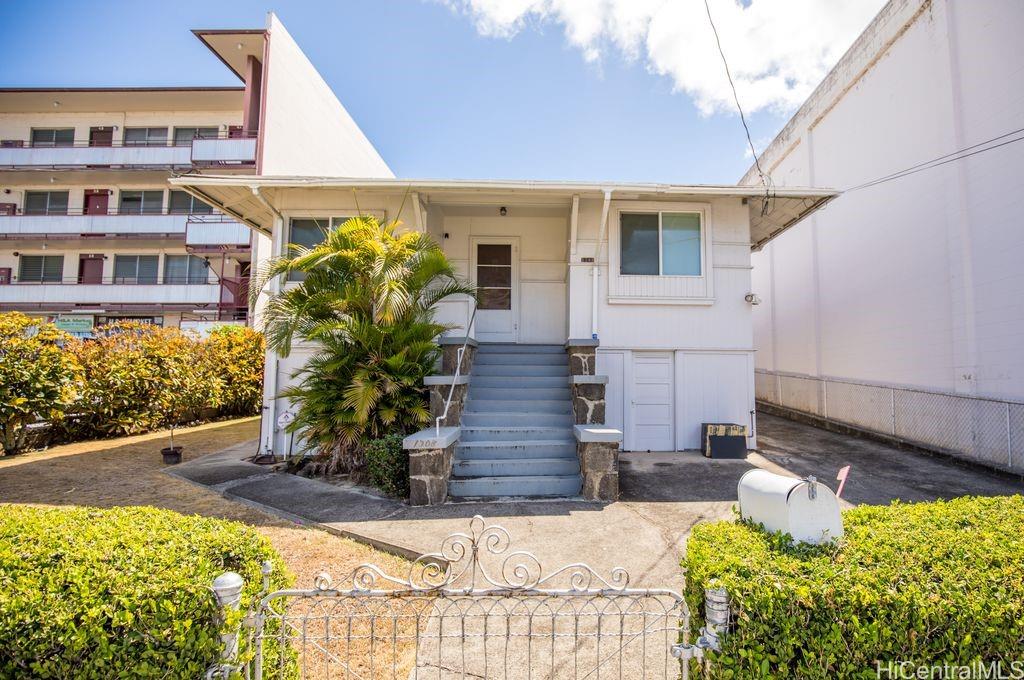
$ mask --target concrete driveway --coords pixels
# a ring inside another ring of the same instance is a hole
[[[509,530],[513,541],[508,552],[527,549],[538,557],[546,572],[572,562],[586,562],[604,575],[621,566],[629,572],[632,586],[682,588],[683,576],[679,566],[689,531],[698,522],[731,518],[738,478],[748,469],[759,467],[794,476],[816,475],[820,481],[833,486],[837,469],[848,464],[853,467],[843,497],[851,503],[887,503],[894,499],[921,501],[971,494],[990,495],[1022,493],[1021,480],[865,440],[840,435],[766,415],[759,416],[760,452],[752,452],[746,460],[726,461],[707,460],[697,452],[627,453],[621,457],[621,501],[609,504],[574,501],[510,501],[453,503],[432,507],[414,507],[352,487],[340,486],[277,472],[240,460],[256,451],[256,443],[235,447],[172,469],[173,474],[214,489],[232,498],[412,557],[439,549],[446,535],[469,530],[469,520],[477,513]],[[300,583],[308,583],[314,575],[298,575]]]

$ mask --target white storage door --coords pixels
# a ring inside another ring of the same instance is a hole
[[[631,433],[630,449],[640,451],[674,451],[673,402],[673,364],[671,352],[633,352],[632,356]]]
[[[678,396],[680,414],[677,424],[677,440],[682,449],[700,449],[700,427],[703,422],[750,424],[750,410],[754,408],[751,388],[753,369],[750,354],[728,353],[689,353],[681,352],[677,354]]]

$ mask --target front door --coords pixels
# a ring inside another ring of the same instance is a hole
[[[78,281],[83,284],[98,284],[102,283],[103,267],[103,255],[80,255]]]
[[[86,215],[106,215],[108,211],[109,195],[107,190],[86,190],[84,211]]]
[[[113,138],[113,132],[111,127],[95,127],[90,129],[89,145],[95,147],[108,147],[112,146]]]
[[[8,268],[0,268],[0,285],[5,285],[11,283],[12,272],[12,268],[6,267]]]
[[[633,352],[632,367],[632,392],[631,405],[632,439],[630,449],[636,451],[671,451],[675,449],[674,442],[673,356],[672,352]]]
[[[477,340],[483,342],[516,342],[518,338],[518,311],[519,295],[517,238],[479,238],[473,240],[472,266],[474,283],[478,288],[478,303],[475,323]]]

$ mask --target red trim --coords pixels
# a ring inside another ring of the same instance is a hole
[[[168,86],[164,87],[44,87],[22,88],[0,88],[0,93],[35,93],[58,92],[73,93],[80,92],[84,93],[99,92],[189,92],[193,91],[206,92],[234,92],[243,91],[245,87],[229,86]]]

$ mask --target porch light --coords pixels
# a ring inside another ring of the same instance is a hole
[[[507,209],[505,206],[501,206],[499,210],[499,214],[502,216],[506,216],[507,214]]]

